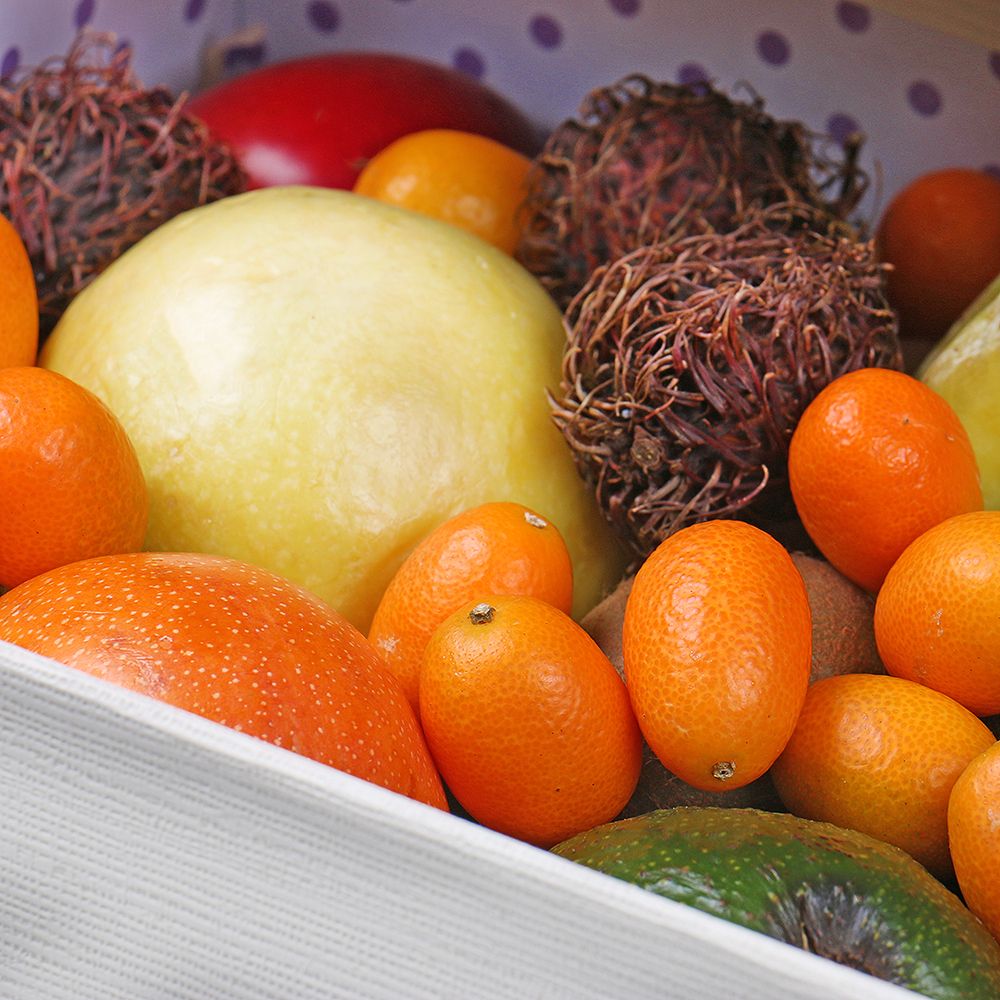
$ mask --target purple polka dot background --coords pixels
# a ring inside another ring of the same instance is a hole
[[[836,13],[838,21],[843,28],[851,32],[863,32],[869,28],[871,21],[871,12],[865,4],[846,0],[837,4]]]
[[[694,0],[505,0],[484,17],[462,0],[237,0],[158,0],[154,5],[127,0],[34,0],[30,3],[0,3],[0,77],[8,82],[37,60],[62,52],[80,26],[114,33],[131,44],[141,79],[181,90],[197,86],[200,55],[207,41],[234,35],[221,69],[227,77],[250,71],[266,63],[324,51],[371,49],[407,53],[442,63],[501,92],[544,125],[572,116],[589,90],[636,72],[697,87],[711,82],[738,97],[756,94],[775,117],[798,120],[839,144],[859,133],[865,137],[861,164],[878,177],[881,202],[918,173],[954,164],[1000,170],[1000,142],[995,125],[1000,99],[1000,48],[940,33],[894,15],[865,0],[714,0],[711,19]]]
[[[480,79],[485,75],[486,69],[485,61],[481,53],[472,47],[460,47],[453,53],[452,65],[460,71],[476,79]]]
[[[698,63],[686,62],[681,65],[676,74],[677,82],[689,86],[694,86],[708,82],[711,77],[708,71]]]
[[[330,34],[336,31],[340,23],[340,17],[337,7],[328,0],[312,0],[307,6],[307,18],[310,25],[314,30],[323,34]]]
[[[917,114],[928,117],[935,115],[941,110],[942,99],[938,87],[926,80],[921,79],[913,82],[908,89],[907,95],[910,105]]]
[[[612,9],[623,17],[631,17],[635,16],[640,12],[641,6],[640,0],[609,0]]]
[[[529,29],[532,38],[542,49],[553,49],[559,46],[562,40],[562,29],[558,21],[547,15],[542,14],[530,18]]]
[[[848,114],[836,113],[828,118],[825,124],[825,130],[837,143],[844,144],[850,139],[863,131],[856,120]]]
[[[768,30],[759,34],[756,43],[757,51],[763,63],[772,66],[784,66],[791,57],[790,45],[786,37],[778,31]]]
[[[94,16],[96,5],[95,0],[80,0],[77,4],[74,16],[74,23],[77,28],[82,28],[88,26],[91,22]]]
[[[20,51],[15,45],[5,50],[0,59],[0,79],[6,79],[12,76],[18,68],[20,63]]]

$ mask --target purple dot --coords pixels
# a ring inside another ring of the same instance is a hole
[[[908,99],[911,106],[918,114],[929,117],[935,115],[940,111],[942,100],[940,93],[934,85],[926,81],[916,81],[908,88]]]
[[[265,43],[260,42],[255,44],[232,46],[226,50],[223,61],[226,71],[236,73],[258,67],[265,61],[266,49]]]
[[[836,12],[837,18],[842,27],[849,31],[858,33],[866,31],[870,27],[871,15],[866,5],[848,0],[844,0],[837,5]]]
[[[709,75],[703,66],[694,62],[687,62],[680,66],[677,73],[677,79],[680,84],[693,87],[699,85],[708,83]]]
[[[623,17],[632,17],[637,15],[641,8],[641,0],[609,0],[611,8],[613,11]]]
[[[790,57],[790,45],[783,35],[775,31],[767,31],[760,34],[757,39],[757,51],[763,61],[771,65],[778,66],[786,64]]]
[[[307,14],[315,30],[324,33],[334,33],[339,26],[340,18],[338,10],[329,0],[312,0],[307,7]]]
[[[835,113],[828,118],[826,125],[827,132],[835,141],[844,145],[850,137],[861,131],[855,119],[848,115],[841,113]]]
[[[188,0],[185,8],[184,15],[185,20],[189,22],[194,22],[198,20],[204,12],[206,4],[206,0]]]
[[[1000,180],[1000,163],[989,163],[983,166],[984,172],[993,176]]]
[[[463,47],[455,51],[452,61],[454,68],[476,79],[481,79],[485,73],[485,62],[481,54],[473,48]]]
[[[2,60],[0,60],[0,79],[5,79],[11,77],[16,71],[20,64],[20,50],[16,47],[10,47],[4,54]]]
[[[80,29],[88,25],[94,16],[96,4],[96,0],[79,0],[75,11],[74,20],[75,26]]]
[[[530,33],[537,44],[543,48],[553,49],[559,46],[562,40],[562,28],[556,20],[547,15],[536,15],[530,22]]]
[[[989,63],[992,73],[1000,79],[1000,51],[991,51],[989,58]]]

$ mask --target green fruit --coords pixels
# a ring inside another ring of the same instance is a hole
[[[1000,275],[964,313],[921,365],[918,376],[952,405],[968,433],[980,470],[986,509],[1000,509],[1000,402]]]
[[[902,851],[862,834],[787,814],[709,807],[677,807],[607,824],[577,835],[552,849],[554,853],[688,905],[939,1000],[996,1000],[1000,993],[1000,946],[957,897]]]
[[[364,631],[391,576],[415,544],[451,515],[486,501],[515,500],[547,516],[562,532],[574,561],[574,613],[582,616],[621,573],[624,558],[551,418],[545,390],[558,385],[564,340],[559,311],[537,281],[509,256],[454,226],[344,191],[302,187],[273,187],[222,200],[178,216],[129,249],[74,300],[45,346],[40,362],[91,389],[120,417],[138,453],[151,492],[148,549],[218,553],[265,567],[313,591]]]

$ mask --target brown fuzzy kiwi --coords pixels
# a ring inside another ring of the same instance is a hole
[[[625,681],[622,643],[625,606],[634,581],[634,576],[627,576],[600,602],[583,617],[580,623],[612,663],[621,678]]]
[[[885,670],[877,650],[873,625],[874,598],[845,577],[824,559],[797,551],[790,554],[806,585],[812,617],[812,658],[811,681],[846,673],[884,674]]]

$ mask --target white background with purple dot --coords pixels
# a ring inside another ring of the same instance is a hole
[[[321,51],[376,49],[414,54],[457,67],[503,93],[545,126],[572,115],[586,92],[636,70],[668,81],[710,79],[734,95],[758,93],[774,116],[797,119],[837,140],[857,126],[867,137],[863,162],[875,182],[865,209],[874,214],[901,185],[926,170],[961,164],[1000,173],[1000,52],[937,33],[854,0],[515,0],[474,6],[463,0],[6,0],[0,7],[0,76],[64,50],[78,25],[113,31],[133,45],[137,69],[146,83],[163,83],[177,90],[195,86],[202,48],[243,27],[263,25],[264,39],[232,54],[226,66],[232,75],[265,63]]]

